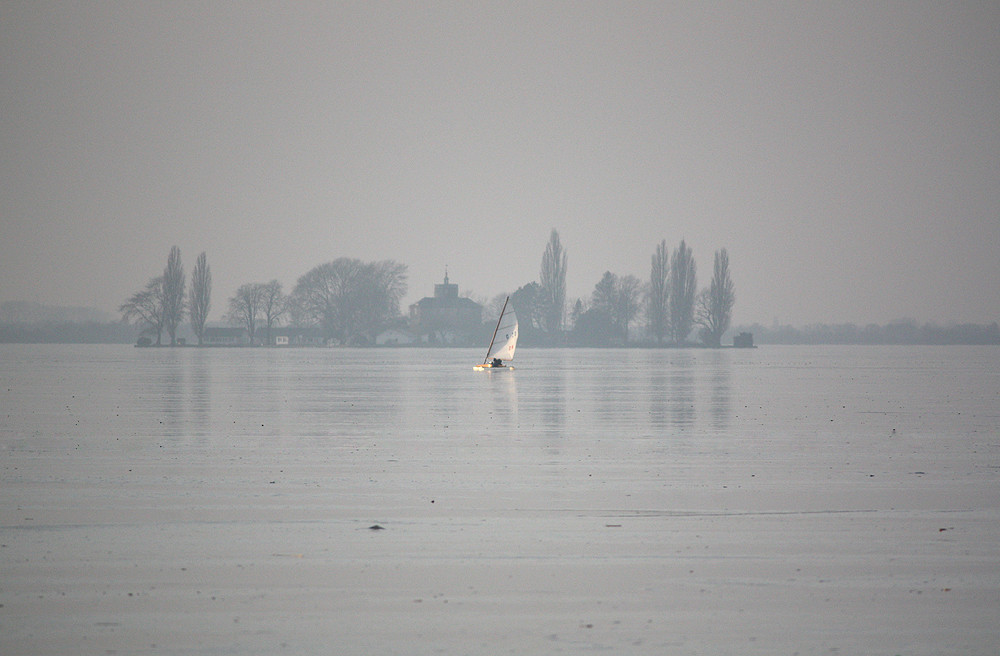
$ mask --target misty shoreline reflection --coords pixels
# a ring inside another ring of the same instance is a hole
[[[154,435],[202,443],[222,437],[251,442],[263,439],[333,439],[372,436],[384,431],[424,435],[458,428],[469,430],[476,426],[569,439],[575,436],[631,436],[670,440],[672,436],[693,431],[719,433],[730,429],[733,413],[733,353],[725,351],[594,351],[527,349],[514,371],[475,372],[457,352],[401,350],[341,350],[297,351],[266,349],[249,351],[169,349],[145,352],[137,360],[136,403],[151,415]]]
[[[733,414],[732,377],[733,362],[731,353],[720,351],[644,351],[592,350],[583,354],[552,349],[531,351],[538,369],[525,367],[519,371],[522,427],[570,436],[578,434],[621,434],[667,438],[676,433],[695,430],[723,432],[730,428]]]

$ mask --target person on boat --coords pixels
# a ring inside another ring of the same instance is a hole
[[[499,358],[494,358],[491,363],[491,367],[503,367],[502,360]]]

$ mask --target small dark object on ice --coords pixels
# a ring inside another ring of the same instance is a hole
[[[377,524],[376,524],[369,527],[370,530],[384,530],[384,527],[381,526]]]

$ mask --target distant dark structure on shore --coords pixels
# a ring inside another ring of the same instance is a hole
[[[414,336],[416,342],[422,343],[447,345],[454,344],[469,345],[473,344],[481,331],[483,306],[468,298],[459,297],[457,285],[450,283],[446,269],[443,283],[434,285],[434,297],[425,297],[410,306],[409,330]]]

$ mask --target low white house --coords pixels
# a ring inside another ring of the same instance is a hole
[[[271,335],[271,344],[275,346],[324,346],[324,340],[321,331],[315,327],[292,327],[282,326],[272,328]]]

